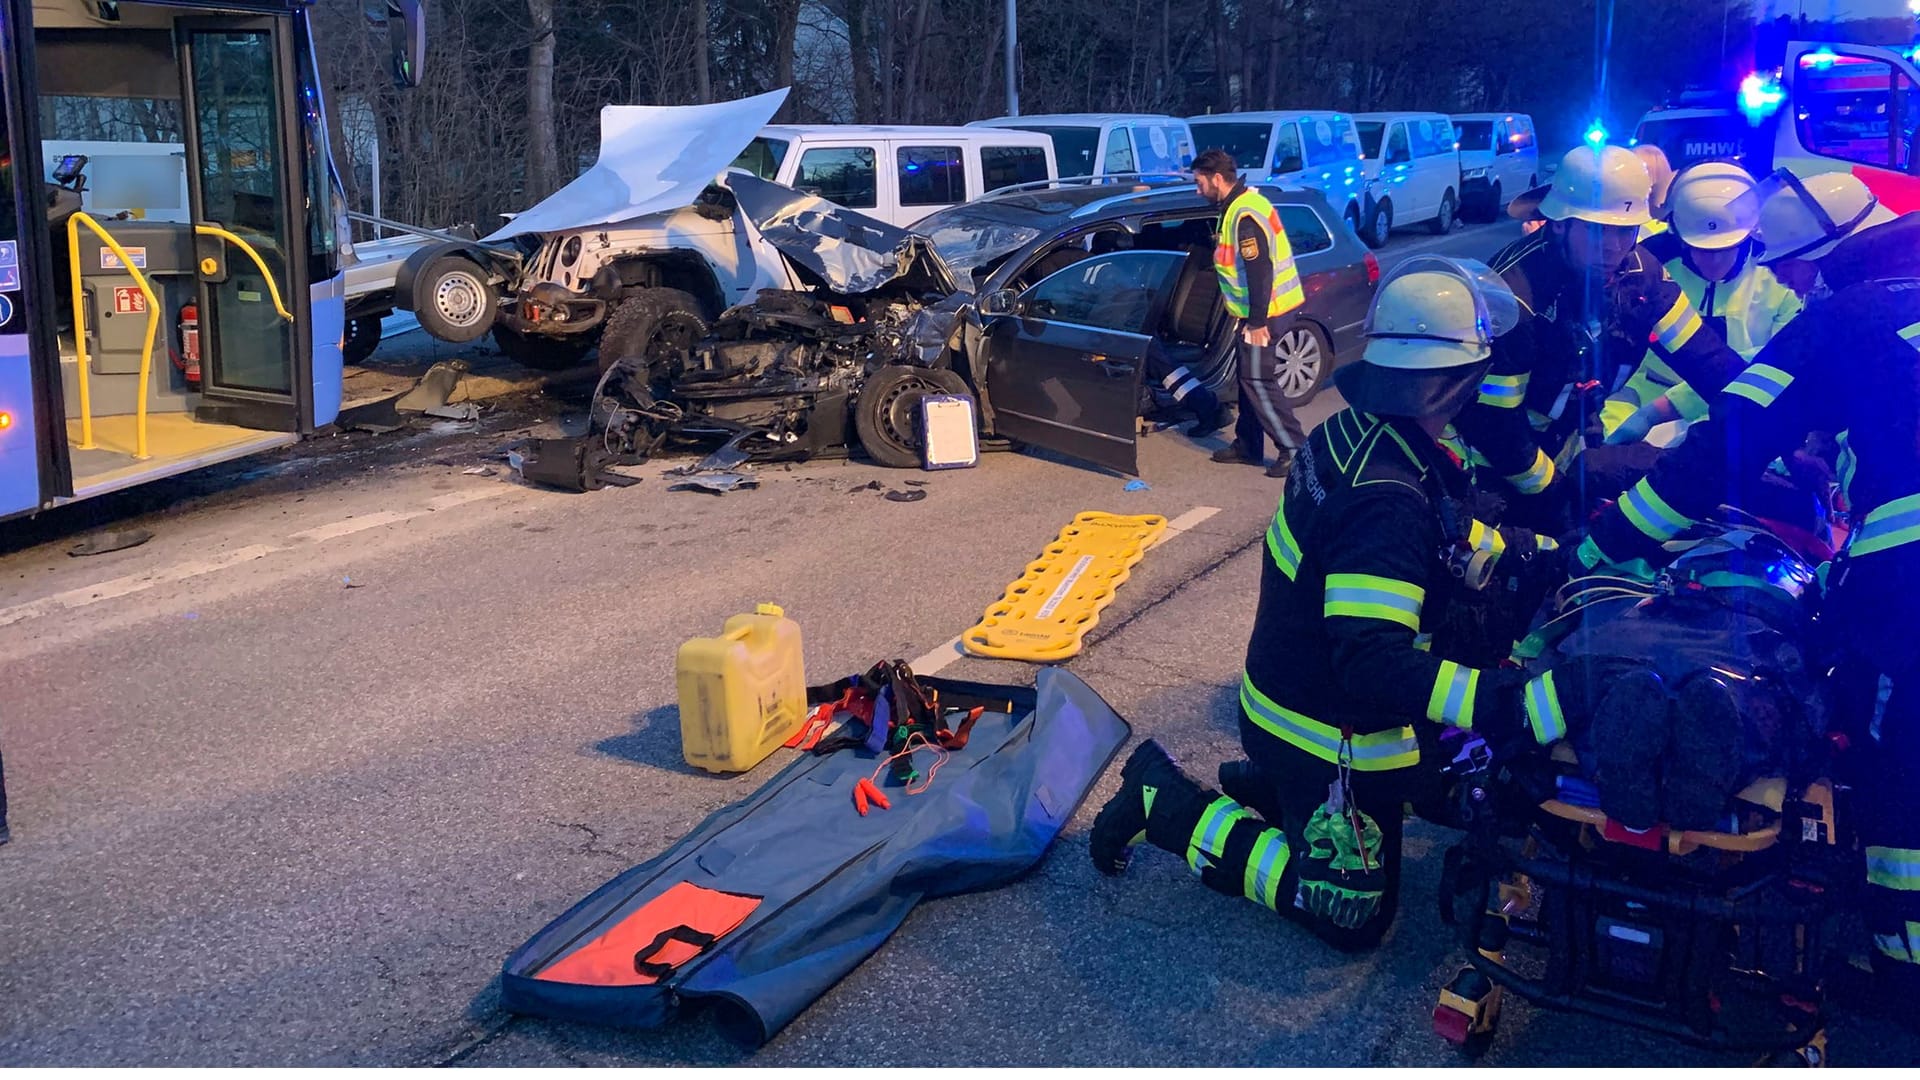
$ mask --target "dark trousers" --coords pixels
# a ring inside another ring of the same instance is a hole
[[[1305,441],[1305,433],[1280,385],[1273,347],[1257,348],[1245,342],[1236,332],[1239,412],[1235,428],[1236,442],[1252,457],[1263,458],[1268,439],[1285,454],[1290,455]],[[1280,331],[1279,325],[1269,325],[1270,334],[1277,338]]]

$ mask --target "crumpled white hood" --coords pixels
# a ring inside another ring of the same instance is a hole
[[[558,231],[616,222],[691,205],[703,189],[725,170],[779,109],[789,91],[783,89],[732,102],[690,106],[606,106],[601,113],[602,133],[598,160],[587,171],[486,238],[500,240],[527,233]]]

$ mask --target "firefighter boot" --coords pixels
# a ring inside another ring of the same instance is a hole
[[[1667,747],[1669,728],[1669,693],[1657,673],[1639,668],[1619,676],[1596,704],[1591,721],[1591,738],[1595,759],[1592,765],[1603,811],[1614,821],[1630,829],[1643,832],[1661,822],[1659,765]]]
[[[1664,796],[1665,819],[1673,828],[1687,830],[1720,829],[1728,802],[1738,789],[1743,765],[1742,711],[1731,687],[1718,675],[1703,673],[1690,677],[1677,693],[1673,731],[1673,751],[1667,761]]]
[[[1142,841],[1178,854],[1185,854],[1190,837],[1214,795],[1185,773],[1156,740],[1148,739],[1139,745],[1123,766],[1121,789],[1098,813],[1089,836],[1090,853],[1098,870],[1114,876],[1125,870],[1133,847]]]

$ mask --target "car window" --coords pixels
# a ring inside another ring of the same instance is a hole
[[[763,180],[774,180],[790,146],[790,141],[760,136],[752,140],[733,161],[731,168],[741,169],[749,172]]]
[[[1035,127],[1027,129],[1047,135],[1053,141],[1055,159],[1059,176],[1074,177],[1092,175],[1100,128],[1088,126],[1054,126],[1050,127]]]
[[[1108,174],[1132,172],[1136,170],[1130,139],[1125,128],[1115,128],[1110,133],[1101,172]]]
[[[877,188],[876,151],[869,147],[807,149],[801,157],[795,183],[797,189],[827,199],[844,207],[859,209],[877,207]]]
[[[1385,161],[1389,163],[1400,163],[1409,161],[1411,156],[1405,124],[1396,122],[1392,127],[1386,146]]]
[[[991,191],[1004,187],[1040,181],[1048,179],[1045,151],[1041,148],[1033,146],[982,146],[980,150],[984,191]]]
[[[1815,53],[1801,56],[1799,87],[1794,99],[1802,144],[1815,154],[1846,161],[1905,171],[1911,161],[1920,95],[1916,95],[1913,82],[1887,62],[1848,56],[1826,59]]]
[[[1507,141],[1514,151],[1519,151],[1533,148],[1535,141],[1534,133],[1530,118],[1524,117],[1515,117],[1510,121]]]
[[[1409,138],[1414,157],[1425,158],[1450,153],[1454,150],[1455,139],[1451,122],[1445,119],[1423,118],[1410,122]]]
[[[1350,122],[1344,118],[1321,117],[1304,119],[1300,124],[1306,165],[1316,167],[1342,163],[1351,164],[1355,155],[1351,145]]]
[[[1293,254],[1297,256],[1331,249],[1334,243],[1332,235],[1317,213],[1308,207],[1296,204],[1279,204],[1276,208]]]
[[[1147,334],[1159,298],[1166,293],[1186,260],[1185,253],[1158,251],[1123,251],[1088,258],[1065,268],[1034,285],[1023,297],[1022,312],[1027,316],[1135,334]]]
[[[1370,160],[1379,158],[1381,149],[1382,139],[1386,126],[1385,122],[1375,121],[1358,121],[1356,125],[1356,130],[1361,143],[1361,152],[1364,157]]]
[[[1304,167],[1301,143],[1298,125],[1290,121],[1276,125],[1275,129],[1274,150],[1271,167],[1273,171],[1282,173],[1298,171]]]
[[[1191,125],[1197,150],[1224,149],[1241,168],[1252,168],[1257,163],[1268,160],[1266,155],[1272,128],[1268,123],[1216,122]]]
[[[1463,151],[1485,152],[1491,150],[1499,150],[1504,153],[1504,147],[1499,147],[1496,142],[1503,125],[1491,120],[1464,120],[1456,122],[1460,146]]]
[[[1182,166],[1177,153],[1177,148],[1166,127],[1156,124],[1138,124],[1131,127],[1136,159],[1136,167],[1140,172],[1165,173],[1178,171]]]
[[[957,146],[910,146],[896,148],[899,188],[899,205],[904,206],[945,206],[967,201],[964,162],[961,148]]]

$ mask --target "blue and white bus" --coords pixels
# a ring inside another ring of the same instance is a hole
[[[345,206],[333,164],[306,0],[0,0],[0,187],[9,203],[0,214],[0,519],[34,512],[291,443],[335,421],[341,404],[345,317],[341,243],[347,236]],[[369,16],[388,25],[397,82],[416,84],[425,56],[419,0],[372,0]]]

